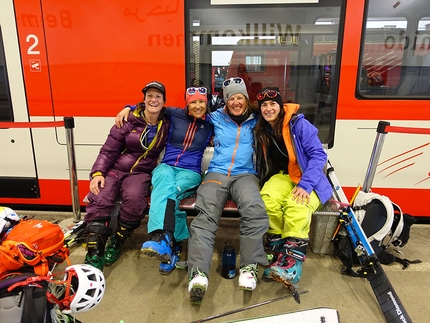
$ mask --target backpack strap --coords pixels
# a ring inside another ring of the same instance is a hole
[[[343,234],[338,233],[334,240],[335,252],[345,267],[341,271],[342,274],[354,277],[359,277],[360,275],[352,269],[354,263],[353,256],[353,248],[351,243],[348,237]]]
[[[353,205],[353,209],[357,218],[358,222],[361,224],[363,221],[365,213],[365,205],[369,204],[373,200],[379,200],[384,206],[386,210],[387,214],[387,218],[385,223],[381,229],[373,234],[373,235],[368,237],[368,241],[372,242],[373,240],[382,241],[386,235],[390,232],[392,224],[394,220],[394,212],[393,205],[391,201],[388,197],[378,194],[369,192],[370,193],[366,193],[360,190],[354,201]]]
[[[29,319],[29,323],[37,323],[39,322],[36,309],[34,297],[34,292],[36,288],[41,288],[33,285],[26,288],[25,287],[24,296],[24,304],[23,317],[24,319],[28,318]],[[46,308],[43,310],[46,311]]]

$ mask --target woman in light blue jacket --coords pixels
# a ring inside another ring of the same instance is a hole
[[[268,261],[263,247],[263,236],[268,228],[268,217],[259,190],[255,161],[253,130],[257,122],[256,116],[251,112],[249,98],[244,81],[240,78],[230,78],[223,83],[223,93],[226,106],[210,114],[210,121],[214,126],[214,155],[208,167],[208,172],[198,190],[195,208],[199,213],[190,225],[190,236],[188,252],[188,265],[189,281],[188,288],[191,303],[200,304],[208,286],[208,277],[218,223],[222,213],[224,205],[229,197],[237,204],[240,216],[240,254],[239,289],[253,291],[257,282],[258,264],[267,265]]]

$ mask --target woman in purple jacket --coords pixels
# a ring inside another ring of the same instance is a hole
[[[264,276],[284,283],[293,290],[297,288],[302,272],[302,264],[306,257],[311,218],[316,209],[330,198],[332,189],[323,170],[327,160],[327,156],[318,137],[318,130],[304,118],[303,114],[297,114],[299,104],[284,104],[278,87],[269,87],[260,91],[257,96],[261,116],[255,128],[257,163],[258,170],[262,187],[261,193],[269,219],[269,229],[267,235],[268,247],[274,255],[272,262],[265,270]]]
[[[120,256],[121,248],[125,241],[139,225],[145,214],[144,212],[148,205],[147,200],[151,179],[151,172],[157,165],[157,161],[161,152],[164,148],[168,136],[169,122],[164,117],[164,105],[166,98],[166,93],[164,85],[155,81],[146,85],[142,90],[144,97],[144,102],[138,104],[136,109],[128,117],[128,122],[122,128],[112,127],[105,143],[101,148],[90,174],[90,192],[88,196],[89,203],[86,209],[87,213],[84,220],[87,224],[86,231],[88,251],[84,262],[102,270],[104,266],[113,264]],[[122,199],[119,213],[118,228],[111,239],[105,251],[106,240],[112,235],[112,230],[109,226],[110,213],[118,196]]]

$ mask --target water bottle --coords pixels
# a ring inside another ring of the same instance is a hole
[[[227,279],[231,279],[235,277],[236,275],[236,253],[234,247],[230,245],[226,242],[222,254],[222,276]]]

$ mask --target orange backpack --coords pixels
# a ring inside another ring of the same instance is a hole
[[[12,228],[1,243],[0,248],[0,279],[9,272],[18,270],[27,265],[33,267],[35,274],[46,276],[49,271],[49,267],[55,263],[62,263],[65,259],[70,266],[69,256],[69,249],[64,246],[64,234],[60,226],[45,220],[38,220],[32,219],[30,220],[22,220]]]

